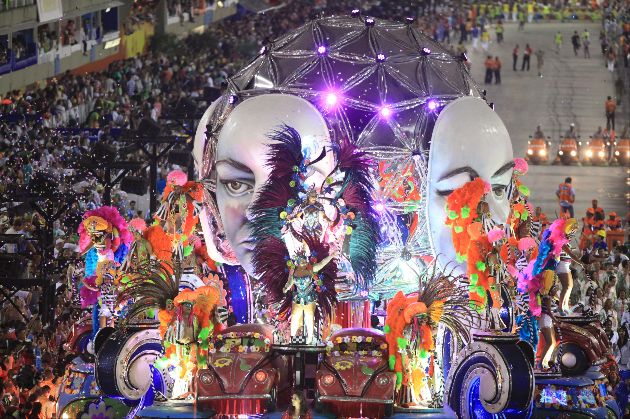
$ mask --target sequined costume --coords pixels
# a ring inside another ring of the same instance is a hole
[[[293,302],[297,304],[307,305],[308,304],[313,303],[317,300],[317,296],[314,282],[312,276],[308,275],[309,276],[301,276],[303,277],[294,276],[295,292],[293,298]]]
[[[314,237],[320,237],[323,231],[323,227],[320,221],[320,215],[324,210],[323,205],[318,202],[312,204],[308,204],[304,207],[302,212],[303,222],[303,227],[304,233],[308,234]]]

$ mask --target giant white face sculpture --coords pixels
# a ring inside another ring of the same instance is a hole
[[[466,273],[466,263],[456,263],[456,253],[452,244],[450,228],[445,225],[446,215],[445,207],[447,194],[478,177],[491,184],[493,190],[485,197],[493,219],[497,224],[505,224],[509,214],[510,206],[506,190],[512,178],[513,152],[510,138],[505,126],[497,114],[481,99],[470,97],[463,97],[452,102],[443,109],[437,120],[433,131],[429,155],[427,216],[429,223],[430,239],[434,254],[438,255],[438,265],[443,268],[447,266],[454,270],[453,274],[457,275]]]
[[[318,156],[324,148],[330,150],[330,136],[326,123],[317,109],[307,101],[296,96],[280,94],[265,94],[247,99],[237,105],[227,118],[218,136],[215,156],[205,156],[205,160],[212,160],[214,169],[209,176],[216,176],[216,206],[218,214],[211,214],[207,210],[202,218],[205,238],[212,256],[221,261],[236,262],[219,257],[211,244],[216,242],[210,235],[217,233],[208,227],[211,216],[219,216],[227,240],[238,262],[250,276],[254,274],[251,261],[254,244],[250,237],[248,207],[254,200],[258,191],[269,177],[269,171],[266,162],[270,140],[268,136],[285,124],[297,130],[301,136],[303,152],[312,159]],[[313,166],[316,172],[312,177],[312,181],[320,185],[334,167],[333,154],[329,152],[327,157]],[[198,142],[196,137],[195,152],[196,161],[200,161]],[[205,137],[205,131],[196,133]]]

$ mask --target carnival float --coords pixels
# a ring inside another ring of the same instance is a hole
[[[568,313],[559,296],[569,292],[557,276],[565,274],[576,220],[558,219],[542,233],[521,178],[528,172],[525,160],[514,157],[508,130],[468,73],[465,56],[456,57],[407,23],[380,21],[353,11],[350,16],[318,18],[262,47],[259,56],[229,80],[227,90],[206,110],[195,135],[196,181],[179,170],[169,174],[160,207],[150,225],[136,218],[127,223],[113,207],[103,207],[86,213],[79,231],[86,269],[72,286],[80,298],[74,335],[68,344],[77,355],[60,388],[59,417],[87,417],[97,410],[102,417],[239,417],[305,409],[331,417],[386,417],[400,413],[450,418],[553,417],[567,413],[581,417],[621,417],[611,395],[619,376],[607,338],[598,322],[586,313]]]

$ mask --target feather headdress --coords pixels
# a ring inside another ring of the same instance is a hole
[[[364,153],[348,142],[344,142],[336,155],[337,159],[336,167],[327,177],[319,189],[319,199],[328,203],[334,207],[337,215],[331,222],[332,228],[338,228],[342,219],[349,260],[362,289],[372,282],[375,271],[376,248],[379,232],[372,203],[372,186],[369,173],[371,163]],[[307,180],[312,170],[311,166],[326,157],[325,149],[315,160],[306,160],[302,152],[302,144],[300,134],[294,129],[285,125],[272,133],[267,160],[267,164],[270,169],[270,177],[262,188],[250,211],[253,217],[252,228],[252,236],[258,243],[272,236],[280,238],[284,227],[288,227],[298,240],[302,240],[305,233],[294,231],[288,219],[310,194],[317,192],[317,188],[307,186]],[[270,250],[261,245],[255,251],[269,254]]]
[[[118,295],[118,303],[134,301],[128,311],[126,320],[130,320],[148,310],[157,308],[162,309],[166,308],[168,300],[174,301],[179,292],[179,284],[182,273],[181,269],[177,266],[171,266],[163,261],[151,260],[147,260],[134,267],[129,281],[126,286]]]

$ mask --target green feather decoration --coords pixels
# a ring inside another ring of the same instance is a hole
[[[383,332],[386,334],[390,333],[391,329],[389,325],[385,325],[383,329]]]
[[[388,361],[389,363],[389,368],[390,370],[394,370],[395,366],[396,359],[394,355],[389,355]]]
[[[405,350],[407,348],[408,340],[404,338],[400,338],[400,336],[397,340],[398,345],[401,350]]]
[[[470,276],[470,285],[472,286],[476,286],[478,281],[478,274],[475,273]]]
[[[461,214],[462,218],[466,219],[467,218],[470,216],[470,208],[467,206],[463,206],[461,210]]]
[[[185,246],[184,245],[183,252],[184,257],[188,257],[193,251],[193,246],[189,245]]]

